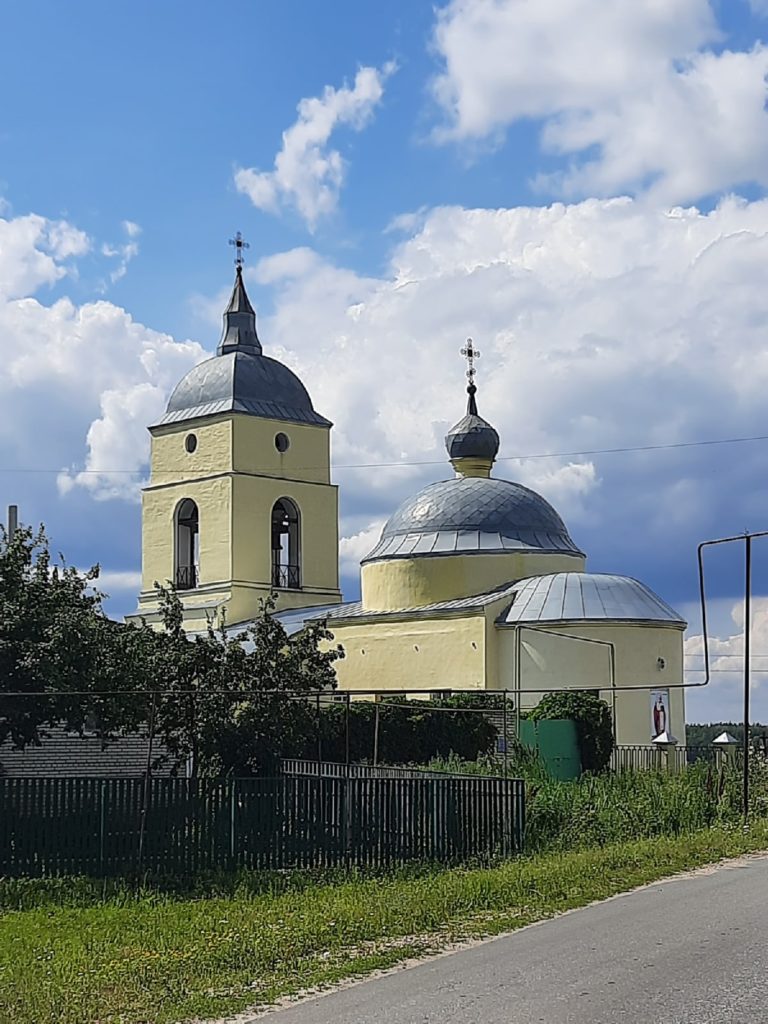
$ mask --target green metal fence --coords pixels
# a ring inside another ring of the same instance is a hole
[[[113,876],[145,871],[161,874],[188,874],[206,870],[311,868],[350,865],[377,866],[414,860],[453,861],[511,855],[522,850],[525,792],[520,781],[489,778],[400,778],[288,775],[274,778],[212,780],[204,779],[137,779],[56,778],[0,779],[0,875],[26,877],[72,874]]]

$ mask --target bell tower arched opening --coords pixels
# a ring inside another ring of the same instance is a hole
[[[295,503],[290,498],[279,498],[272,507],[271,524],[272,578],[272,586],[279,589],[299,589],[301,585],[299,538],[300,525],[299,510]]]
[[[175,547],[176,559],[174,580],[177,590],[194,589],[198,584],[199,562],[199,514],[197,504],[190,499],[184,499],[178,504],[175,516]]]

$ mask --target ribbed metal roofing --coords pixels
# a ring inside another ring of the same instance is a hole
[[[330,422],[315,411],[308,393],[298,377],[287,367],[270,357],[241,351],[231,351],[202,362],[188,372],[176,387],[169,400],[166,413],[159,423],[164,424],[226,412],[240,412],[271,419],[331,426]]]
[[[580,621],[604,621],[659,622],[685,627],[686,623],[677,612],[644,584],[632,578],[616,575],[563,572],[520,580],[513,588],[512,602],[497,620],[498,625],[535,622]]]
[[[429,485],[405,501],[385,525],[380,540],[362,563],[407,557],[516,551],[531,551],[582,555],[570,537],[563,522],[553,507],[542,497],[523,485],[500,479],[476,477],[461,477]]]
[[[327,619],[330,628],[337,624],[343,624],[348,620],[394,616],[422,617],[482,608],[489,604],[512,594],[515,584],[508,583],[490,591],[464,598],[432,603],[424,606],[383,611],[368,609],[359,601],[330,605],[313,606],[279,612],[275,616],[281,623],[289,636],[299,632],[306,624]],[[231,632],[235,633],[248,627],[251,623],[245,623],[231,628]]]

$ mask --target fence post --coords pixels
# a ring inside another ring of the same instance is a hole
[[[104,877],[105,838],[106,810],[106,781],[102,779],[100,785],[100,828],[99,867],[100,875]]]
[[[233,777],[230,781],[230,870],[236,869],[236,812],[237,780]]]

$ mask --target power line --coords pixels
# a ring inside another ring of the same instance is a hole
[[[692,441],[572,451],[538,453],[504,456],[495,461],[499,462],[521,461],[603,455],[641,453],[735,444],[749,443],[768,440],[768,434],[742,437],[711,439]],[[58,474],[70,472],[76,475],[135,475],[143,473],[145,469],[89,469],[77,470],[25,467],[0,467],[0,473]],[[388,462],[333,464],[332,469],[341,470],[414,467],[444,465],[446,459],[437,460],[404,460]],[[322,467],[317,465],[294,467],[294,472],[314,470]],[[272,467],[263,467],[263,472],[269,472]]]

